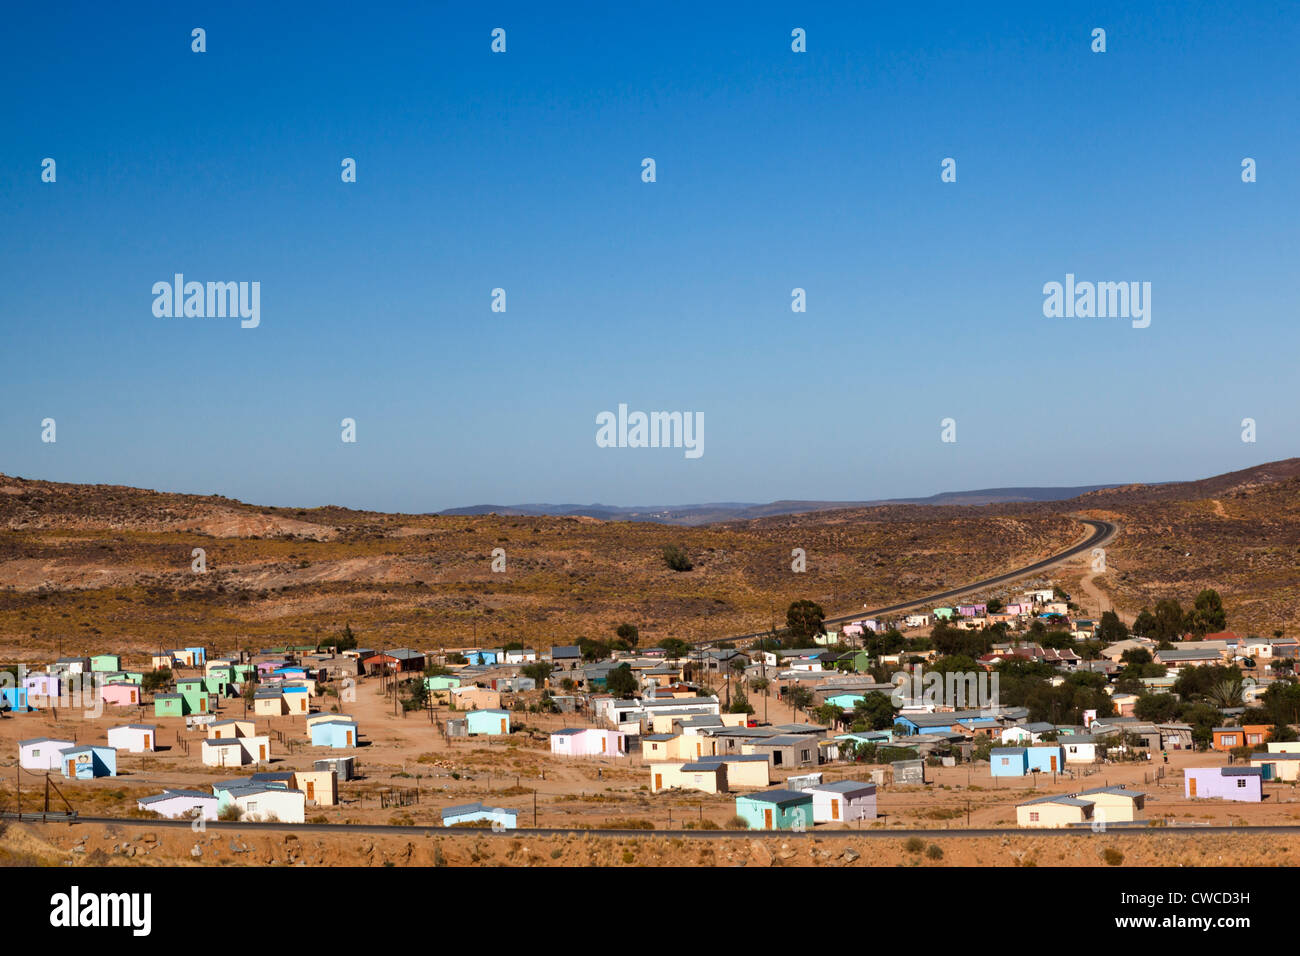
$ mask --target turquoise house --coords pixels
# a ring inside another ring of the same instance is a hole
[[[510,715],[507,710],[469,710],[465,716],[468,735],[505,735],[510,733]]]
[[[736,797],[736,813],[746,821],[748,829],[759,830],[789,830],[809,828],[813,825],[813,798],[811,794],[779,789],[775,789]]]
[[[0,708],[16,711],[31,711],[28,701],[28,687],[0,687]]]
[[[450,675],[438,675],[423,678],[426,691],[445,690],[454,687],[462,686],[460,678]]]
[[[206,648],[198,646],[186,647],[185,651],[192,655],[195,667],[203,667],[206,663]]]
[[[107,673],[105,677],[105,683],[130,683],[138,685],[142,684],[143,678],[143,673],[135,672],[116,671],[116,672]]]
[[[60,754],[60,765],[64,776],[73,779],[91,779],[108,776],[116,776],[116,748],[100,746],[81,746],[62,750]]]
[[[204,688],[209,696],[222,697],[230,696],[230,685],[229,668],[215,668],[201,679]]]
[[[154,717],[166,717],[170,716],[179,717],[184,716],[186,712],[184,698],[179,694],[159,694],[154,697]]]
[[[119,655],[109,654],[104,654],[91,657],[91,672],[115,672],[121,670],[121,661]]]
[[[495,650],[484,650],[483,649],[463,652],[469,665],[494,665],[498,663],[499,652]]]

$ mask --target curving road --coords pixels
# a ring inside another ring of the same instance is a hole
[[[1010,582],[1055,566],[1093,548],[1103,546],[1114,538],[1119,529],[1115,523],[1098,519],[1077,517],[1076,519],[1092,529],[1090,534],[1066,550],[1015,570],[955,588],[927,595],[911,601],[870,609],[866,609],[847,615],[825,619],[824,624],[841,624],[911,609],[925,605],[936,604],[974,592]],[[708,646],[722,642],[738,642],[757,639],[771,635],[769,630],[749,634],[711,639],[695,643],[699,646]]]

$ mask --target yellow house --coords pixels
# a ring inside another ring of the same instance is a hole
[[[1290,782],[1300,780],[1300,752],[1283,752],[1256,753],[1252,755],[1250,762],[1252,767],[1264,768],[1268,764],[1271,770],[1266,768],[1263,779]]]
[[[1090,821],[1093,810],[1093,802],[1068,795],[1052,795],[1018,804],[1016,808],[1018,825],[1027,828],[1059,828]]]
[[[1122,786],[1109,786],[1082,791],[1074,795],[1079,799],[1093,803],[1092,820],[1099,822],[1130,822],[1140,819],[1139,813],[1144,807],[1145,793],[1128,789]]]
[[[459,710],[493,710],[501,708],[501,694],[496,691],[471,685],[450,688],[451,703]]]
[[[307,801],[323,806],[332,806],[338,803],[337,773],[333,770],[323,771],[300,771],[294,771],[293,787],[305,794]]]
[[[1300,753],[1300,741],[1268,741],[1266,744],[1268,753]]]
[[[729,790],[750,789],[764,789],[770,786],[770,761],[764,755],[750,755],[731,754],[717,756],[713,758],[725,764],[727,773],[726,781]]]
[[[255,715],[271,717],[280,716],[288,713],[287,703],[279,690],[258,690],[254,697],[253,706]]]
[[[256,735],[255,724],[253,720],[229,719],[214,722],[209,725],[209,739],[229,739],[239,737],[251,737]]]
[[[650,765],[650,778],[651,792],[656,793],[670,789],[692,790],[715,794],[727,791],[727,774],[726,765],[717,760],[707,759],[700,761],[654,764]]]

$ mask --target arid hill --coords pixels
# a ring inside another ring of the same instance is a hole
[[[1130,612],[1168,595],[1188,604],[1202,587],[1216,587],[1224,596],[1230,627],[1247,634],[1300,624],[1295,587],[1300,580],[1300,458],[1198,481],[1097,490],[1068,501],[967,506],[890,505],[689,527],[571,517],[401,515],[332,508],[264,508],[222,497],[169,494],[115,486],[64,484],[0,476],[0,654],[7,660],[35,660],[51,649],[140,653],[189,640],[221,647],[314,641],[349,623],[365,645],[427,647],[520,640],[541,647],[585,637],[607,637],[624,620],[639,625],[643,644],[672,636],[690,640],[758,630],[780,621],[790,600],[812,598],[834,615],[920,596],[1031,563],[1076,541],[1084,530],[1071,514],[1106,516],[1123,526],[1095,583]],[[661,556],[666,544],[681,545],[695,566],[688,572],[669,571]],[[793,548],[807,551],[807,572],[791,572]],[[505,549],[506,572],[491,571],[493,549]],[[205,550],[207,573],[192,571],[194,548]]]

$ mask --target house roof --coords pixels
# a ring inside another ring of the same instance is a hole
[[[167,789],[160,794],[144,797],[138,800],[138,804],[149,804],[174,799],[181,798],[193,800],[214,801],[218,800],[216,796],[198,791],[179,789]]]
[[[1039,804],[1059,804],[1076,807],[1087,808],[1094,806],[1092,801],[1083,800],[1067,795],[1050,795],[1018,803],[1017,806],[1025,806]]]
[[[441,811],[441,816],[444,820],[450,817],[466,815],[477,813],[490,813],[512,815],[517,815],[517,811],[512,809],[486,806],[479,802],[469,804],[453,806],[445,808]]]
[[[793,802],[803,802],[811,799],[809,795],[805,793],[782,789],[768,790],[745,795],[737,799],[748,799],[763,802],[782,804]]]
[[[855,793],[869,790],[873,792],[876,790],[876,784],[869,782],[864,782],[848,780],[841,780],[809,786],[806,790],[826,791],[840,793]]]
[[[1120,785],[1091,788],[1091,789],[1080,791],[1074,795],[1082,797],[1091,794],[1097,794],[1104,793],[1114,795],[1126,796],[1136,798],[1146,796],[1145,792],[1132,790]]]
[[[1222,776],[1262,776],[1263,771],[1263,767],[1254,767],[1235,766],[1219,768]]]
[[[76,742],[57,738],[43,737],[38,737],[25,740],[21,740],[17,743],[21,747],[45,742],[72,745]]]

